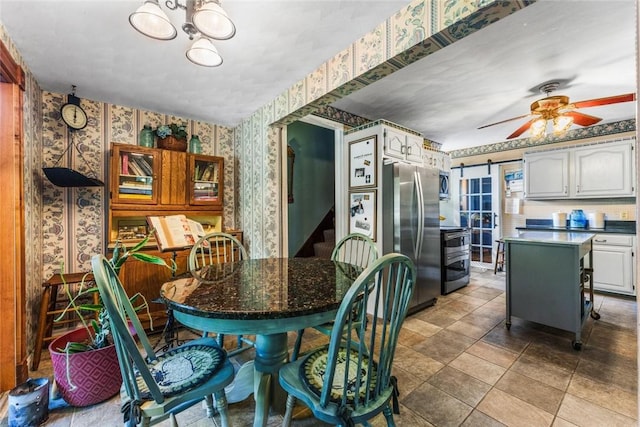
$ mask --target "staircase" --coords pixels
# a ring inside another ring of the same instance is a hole
[[[314,256],[319,258],[330,259],[333,250],[335,246],[335,229],[327,229],[322,232],[324,241],[314,243],[313,246],[314,252]]]

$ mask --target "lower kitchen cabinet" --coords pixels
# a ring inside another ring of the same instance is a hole
[[[593,240],[593,268],[594,290],[597,290],[635,296],[636,292],[635,288],[634,259],[635,235],[598,234]]]

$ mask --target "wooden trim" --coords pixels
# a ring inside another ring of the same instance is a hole
[[[4,82],[15,83],[23,92],[25,89],[25,74],[22,68],[17,64],[4,44],[0,42],[0,81]]]

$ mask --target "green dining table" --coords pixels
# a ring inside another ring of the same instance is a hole
[[[272,388],[277,385],[277,374],[280,368],[288,359],[287,332],[323,324],[334,319],[342,299],[362,270],[360,267],[326,259],[312,258],[268,258],[264,259],[248,259],[233,263],[215,264],[205,267],[201,270],[177,277],[163,284],[161,288],[161,296],[179,323],[197,330],[234,335],[255,335],[255,348],[253,392],[256,404],[254,426],[266,426],[272,402]]]

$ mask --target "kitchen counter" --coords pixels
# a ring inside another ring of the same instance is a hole
[[[609,221],[605,221],[605,225],[604,229],[586,228],[554,227],[552,220],[542,219],[527,219],[524,227],[516,227],[517,230],[544,231],[572,232],[575,233],[620,234],[636,234],[636,221],[619,221],[613,220]]]
[[[563,231],[520,231],[517,236],[504,237],[504,241],[516,240],[521,241],[547,243],[575,245],[582,245],[586,243],[590,243],[595,234],[582,232],[575,232],[571,231],[567,232]]]

